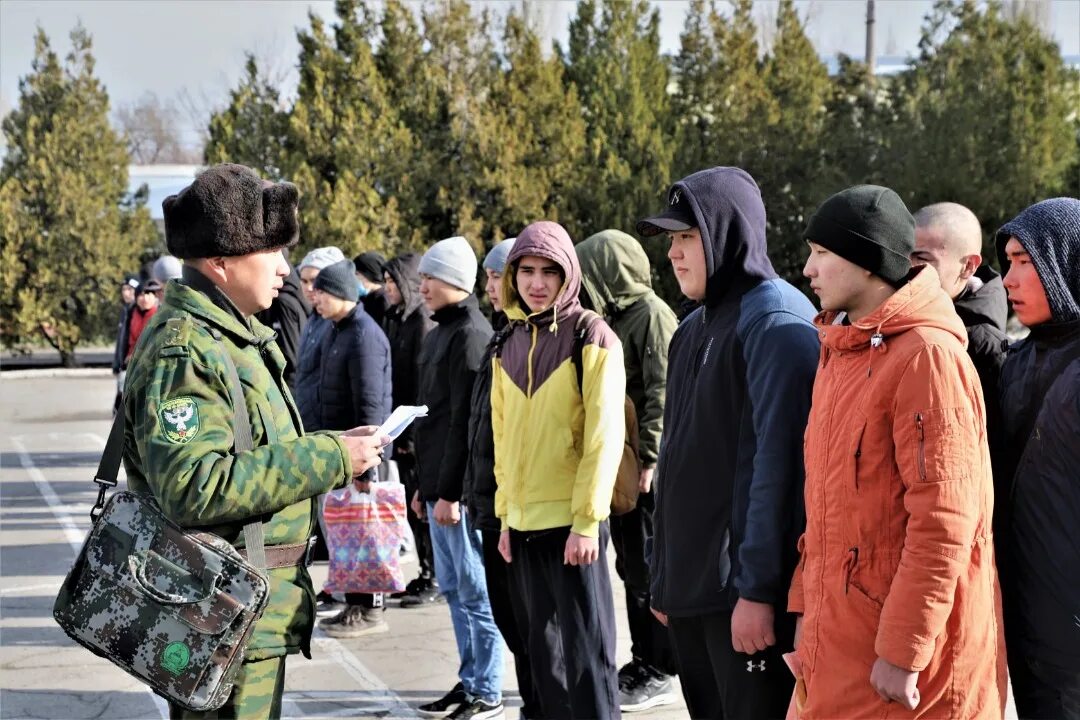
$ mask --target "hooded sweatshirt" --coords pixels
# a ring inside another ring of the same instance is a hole
[[[1031,658],[1074,671],[1080,670],[1080,542],[1076,527],[1080,511],[1080,483],[1076,480],[1080,461],[1080,393],[1080,200],[1061,198],[1037,203],[1005,226],[997,234],[997,248],[1003,271],[1010,267],[1003,248],[1014,235],[1028,252],[1050,302],[1051,321],[1032,327],[1029,336],[1010,347],[1001,375],[1002,438],[995,459],[1004,459],[994,467],[1001,509],[998,542],[1009,650],[1020,657]]]
[[[800,544],[802,556],[790,589],[789,610],[804,614],[799,653],[808,695],[800,718],[896,717],[901,718],[1002,718],[1005,701],[1004,643],[996,600],[997,589],[992,528],[993,487],[980,382],[966,350],[966,333],[932,267],[924,266],[897,292],[869,315],[849,324],[838,323],[837,313],[822,313],[817,319],[822,348],[805,443],[807,526]],[[914,712],[883,701],[868,681],[876,658],[918,673],[921,699]]]
[[[574,337],[582,310],[578,298],[582,276],[572,242],[564,228],[554,222],[542,221],[528,226],[518,235],[503,277],[504,308],[512,328],[493,362],[491,399],[496,481],[495,509],[503,529],[530,531],[570,526],[574,533],[597,538],[600,524],[609,516],[612,494],[625,440],[625,374],[620,343],[607,324],[597,317],[586,325],[581,357],[582,385],[579,389],[573,358]],[[516,290],[513,267],[524,256],[540,256],[558,264],[566,278],[551,308],[533,314]]]
[[[383,322],[383,328],[390,343],[393,374],[393,406],[416,405],[419,386],[419,354],[424,339],[434,326],[430,313],[424,305],[419,292],[420,279],[418,271],[420,256],[413,252],[390,259],[384,268],[394,281],[402,297],[402,302],[387,309]],[[411,424],[394,444],[397,451],[414,452],[413,429]]]
[[[634,405],[638,421],[639,439],[639,454],[643,467],[654,467],[658,456],[662,431],[667,369],[667,349],[678,322],[673,311],[651,289],[651,269],[647,255],[639,242],[627,234],[617,230],[607,230],[590,237],[575,247],[582,271],[582,284],[596,311],[603,316],[621,341],[627,382],[627,393]]]
[[[799,291],[777,277],[766,254],[764,206],[754,180],[737,168],[713,168],[687,177],[672,188],[692,208],[704,245],[708,280],[703,304],[686,317],[674,334],[670,347],[663,437],[655,479],[655,532],[650,559],[652,607],[672,615],[684,617],[731,610],[738,599],[782,604],[796,559],[796,540],[803,527],[801,445],[818,353],[817,336],[812,324],[813,307]]]

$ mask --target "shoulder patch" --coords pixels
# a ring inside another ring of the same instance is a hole
[[[158,411],[159,426],[164,437],[170,442],[177,444],[185,444],[191,441],[198,433],[200,429],[200,419],[198,406],[195,400],[189,397],[179,397],[162,403]]]
[[[166,323],[166,333],[163,347],[185,347],[188,345],[190,334],[192,327],[192,320],[188,317],[175,317],[169,319]]]

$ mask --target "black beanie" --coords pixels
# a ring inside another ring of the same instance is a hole
[[[180,259],[247,255],[255,252],[294,246],[300,237],[297,211],[299,192],[295,185],[286,182],[272,183],[261,178],[250,168],[234,164],[223,164],[211,167],[199,174],[192,183],[177,194],[165,198],[163,204],[166,244],[170,253]]]
[[[915,222],[901,198],[891,189],[875,185],[859,185],[842,191],[828,198],[811,217],[805,233],[806,239],[831,251],[898,287],[911,270],[910,256],[915,246]]]
[[[359,287],[355,275],[353,263],[346,259],[332,264],[322,269],[317,276],[313,285],[314,289],[319,290],[344,300],[358,301],[359,293]]]
[[[386,258],[382,255],[373,251],[368,251],[356,256],[353,261],[355,272],[360,274],[369,281],[380,285],[384,282],[383,269],[386,263]]]

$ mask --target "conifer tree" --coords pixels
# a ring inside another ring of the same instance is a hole
[[[289,120],[288,111],[283,105],[279,91],[259,69],[254,56],[249,53],[246,58],[244,74],[237,88],[231,91],[229,106],[211,116],[209,123],[208,141],[204,151],[206,164],[229,162],[242,164],[254,168],[266,178],[281,179]]]
[[[75,364],[74,350],[81,341],[115,328],[117,290],[124,273],[135,269],[140,251],[159,240],[147,210],[127,194],[129,156],[122,138],[108,125],[109,98],[95,75],[90,35],[79,25],[70,34],[72,49],[62,64],[41,28],[37,32],[31,72],[20,80],[18,105],[2,122],[7,149],[0,172],[0,336],[9,347],[44,338],[59,351],[65,367]]]

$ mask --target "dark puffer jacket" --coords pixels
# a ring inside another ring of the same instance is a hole
[[[463,501],[466,505],[473,527],[481,530],[501,531],[501,524],[495,512],[494,497],[497,489],[494,470],[495,460],[494,440],[492,432],[491,405],[492,359],[505,334],[508,324],[504,313],[494,312],[491,323],[496,332],[488,346],[482,363],[476,375],[472,390],[468,440],[469,453],[463,486]]]

